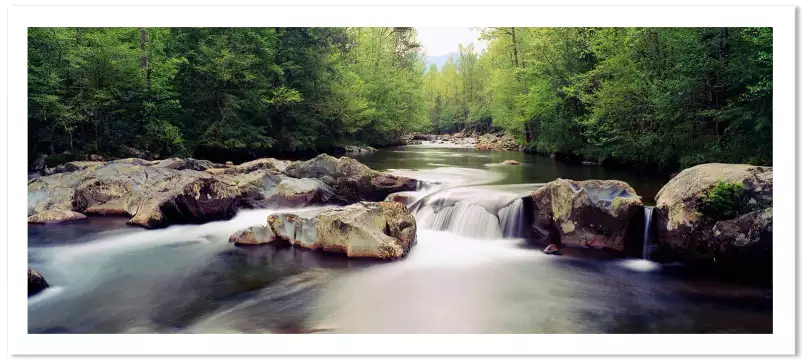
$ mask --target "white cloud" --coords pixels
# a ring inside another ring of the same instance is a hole
[[[429,56],[438,56],[453,52],[457,52],[459,43],[466,46],[470,43],[474,43],[475,48],[478,53],[487,47],[487,41],[479,40],[480,30],[473,28],[457,28],[435,27],[417,27],[418,39],[422,45],[425,54]]]

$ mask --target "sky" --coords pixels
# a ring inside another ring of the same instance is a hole
[[[467,45],[473,42],[477,52],[480,52],[487,47],[487,42],[477,39],[480,34],[478,29],[465,28],[427,27],[417,27],[418,39],[422,45],[427,56],[438,56],[453,52],[457,52],[459,44]]]

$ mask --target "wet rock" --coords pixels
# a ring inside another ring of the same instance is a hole
[[[374,148],[369,146],[365,147],[359,146],[345,146],[343,150],[347,153],[365,153],[374,152],[377,150]]]
[[[710,244],[718,264],[730,264],[735,267],[749,265],[767,267],[771,270],[772,254],[772,208],[753,211],[730,220],[718,221],[713,228],[713,237]]]
[[[227,166],[232,166],[234,165],[232,161],[226,161],[225,164]]]
[[[284,169],[283,174],[296,178],[312,178],[320,180],[329,186],[346,202],[350,203],[364,200],[371,201],[380,201],[385,199],[389,194],[404,191],[415,191],[418,185],[417,181],[409,178],[396,176],[375,171],[349,157],[336,158],[328,155],[322,154],[310,160],[293,162]]]
[[[272,170],[282,172],[290,162],[278,160],[274,158],[261,158],[243,163],[230,168],[226,170],[226,173],[232,173],[230,174],[241,173],[249,173],[258,170]]]
[[[229,242],[239,246],[261,245],[262,244],[269,243],[275,240],[276,236],[273,232],[272,229],[266,226],[253,226],[238,231],[229,237]]]
[[[624,251],[628,245],[627,240],[635,224],[642,221],[643,204],[633,188],[624,182],[615,180],[597,180],[577,181],[558,179],[544,185],[530,195],[534,232],[543,238],[564,245]]]
[[[398,192],[400,193],[395,193],[388,196],[385,201],[393,202],[397,202],[406,205],[410,205],[417,200],[420,195],[412,192]]]
[[[231,217],[235,213],[241,198],[257,195],[261,184],[241,182],[234,178],[215,177],[206,173],[190,169],[196,164],[193,160],[186,163],[170,160],[157,162],[138,159],[124,159],[105,163],[98,163],[70,172],[43,177],[29,184],[29,216],[48,210],[75,211],[91,214],[132,216],[130,223],[147,227],[162,227],[174,223],[199,223]],[[32,223],[38,218],[32,218]]]
[[[36,294],[49,287],[49,285],[43,276],[32,268],[28,267],[28,295],[29,297]]]
[[[503,164],[508,165],[517,165],[521,164],[517,161],[513,160],[507,160],[503,161]]]
[[[690,263],[715,263],[726,259],[731,255],[739,255],[743,259],[755,252],[756,259],[765,259],[767,250],[771,250],[771,238],[765,237],[771,230],[771,210],[773,183],[772,168],[742,164],[702,164],[682,171],[668,182],[656,195],[656,207],[653,212],[656,228],[658,249],[655,254],[660,259],[677,260]],[[730,183],[741,183],[744,187],[744,196],[748,201],[743,205],[744,213],[729,220],[718,220],[719,216],[706,214],[702,209],[701,198],[720,181]]]
[[[558,247],[554,244],[549,244],[544,250],[543,252],[548,255],[563,255],[563,252],[557,248]]]
[[[199,160],[191,158],[173,158],[160,161],[155,165],[158,167],[162,167],[169,168],[177,170],[184,170],[205,171],[210,169],[221,168],[226,167],[223,165],[217,164],[207,160]]]
[[[281,180],[268,194],[265,199],[268,204],[278,206],[297,207],[318,204],[323,204],[337,197],[331,188],[321,181],[309,178],[295,179],[286,177]]]
[[[88,217],[85,215],[77,212],[65,210],[46,210],[35,214],[28,217],[28,223],[43,224],[47,224],[86,219]]]
[[[311,249],[344,254],[349,257],[360,257],[384,259],[396,259],[404,256],[415,243],[416,226],[415,219],[402,204],[391,202],[360,202],[349,206],[328,208],[314,213],[298,214],[274,214],[268,217],[268,224],[277,238],[285,241],[293,245]]]
[[[345,157],[336,158],[326,154],[322,154],[314,158],[306,161],[299,161],[293,162],[287,166],[283,173],[294,178],[320,178],[324,176],[329,176],[334,179],[343,178],[358,178],[364,176],[370,176],[377,172],[372,170],[363,164],[352,158]]]
[[[242,207],[264,207],[272,205],[298,207],[315,204],[345,204],[363,200],[381,200],[393,192],[416,190],[418,182],[414,180],[377,172],[349,157],[335,158],[325,154],[312,160],[290,163],[273,159],[260,159],[234,166],[227,166],[202,160],[173,158],[165,160],[151,161],[135,158],[122,159],[109,162],[70,162],[59,167],[62,172],[29,180],[28,188],[29,217],[47,210],[71,211],[94,215],[124,215],[130,217],[129,224],[153,228],[180,223],[199,223],[230,218]],[[30,221],[43,220],[43,216],[37,216]]]

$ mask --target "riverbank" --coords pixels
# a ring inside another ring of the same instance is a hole
[[[421,144],[440,145],[454,145],[462,147],[473,147],[480,150],[515,151],[546,156],[559,161],[587,166],[602,166],[612,169],[633,169],[656,176],[665,177],[675,174],[681,170],[680,163],[662,164],[632,160],[608,155],[600,158],[588,158],[579,153],[562,151],[550,152],[543,152],[530,145],[523,144],[520,140],[504,132],[486,133],[479,133],[472,130],[468,130],[450,134],[433,134],[411,133],[404,136],[400,142],[409,145]]]

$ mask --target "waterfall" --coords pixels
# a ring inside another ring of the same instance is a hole
[[[523,215],[523,201],[520,197],[508,205],[500,209],[498,215],[500,222],[503,237],[517,238],[523,236],[523,228],[524,224]]]
[[[426,196],[408,205],[410,210],[414,215],[420,229],[447,231],[463,236],[482,239],[499,239],[503,237],[521,237],[523,233],[523,206],[522,195],[479,186],[477,187],[461,187],[442,189]]]
[[[436,211],[433,207],[428,205],[421,208],[415,215],[421,228],[433,230],[442,230],[449,231],[458,235],[486,239],[490,239],[501,238],[503,234],[497,217],[481,206],[465,201],[459,201],[451,206],[446,206]]]
[[[649,260],[651,246],[650,243],[650,232],[651,220],[654,207],[650,206],[644,206],[644,222],[643,245],[643,252],[642,259]]]

